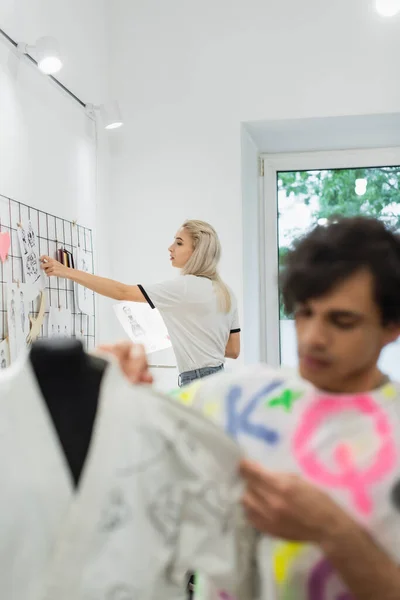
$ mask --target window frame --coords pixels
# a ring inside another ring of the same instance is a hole
[[[275,367],[280,366],[280,333],[278,275],[278,207],[277,176],[279,172],[288,171],[370,168],[400,165],[400,146],[391,148],[359,149],[335,151],[276,154],[260,154],[259,201],[259,227],[260,303],[260,354],[261,360]]]

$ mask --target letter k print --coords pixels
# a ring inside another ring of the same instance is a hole
[[[243,388],[236,386],[232,387],[229,392],[226,399],[227,407],[227,432],[236,439],[240,433],[242,433],[265,442],[270,445],[276,444],[279,440],[279,434],[274,430],[267,428],[262,422],[252,422],[250,418],[253,412],[265,396],[270,394],[274,389],[280,386],[283,382],[279,380],[273,381],[250,398],[243,408],[238,409],[239,402],[242,398],[243,392]]]

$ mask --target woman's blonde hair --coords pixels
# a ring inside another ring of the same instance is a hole
[[[230,312],[232,304],[230,290],[220,277],[217,269],[221,254],[221,245],[217,234],[214,228],[209,224],[203,221],[197,220],[187,220],[182,227],[188,232],[192,239],[193,243],[193,254],[185,265],[182,270],[182,274],[189,275],[189,274],[210,279],[213,283],[217,297],[219,309],[226,313]]]

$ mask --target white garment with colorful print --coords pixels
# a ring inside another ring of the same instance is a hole
[[[400,513],[392,499],[392,491],[400,480],[400,384],[389,383],[373,392],[349,395],[331,394],[318,391],[294,374],[260,365],[232,374],[221,374],[200,381],[175,393],[180,401],[199,410],[224,428],[242,447],[248,457],[259,462],[270,470],[290,472],[299,474],[326,491],[359,522],[365,527],[392,558],[400,564]],[[256,559],[259,582],[259,594],[254,596],[264,600],[350,600],[351,596],[338,575],[315,545],[292,543],[260,537],[259,543],[251,550]],[[197,597],[209,600],[233,600],[226,592],[213,590],[210,583],[199,577],[203,592],[198,590]]]

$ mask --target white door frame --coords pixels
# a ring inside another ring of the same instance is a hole
[[[392,148],[368,149],[288,154],[260,154],[261,164],[259,179],[259,259],[260,271],[259,275],[260,285],[260,352],[261,360],[266,362],[272,366],[280,366],[280,338],[278,276],[278,222],[277,199],[277,173],[283,171],[363,168],[372,167],[395,166],[400,165],[400,147]]]

